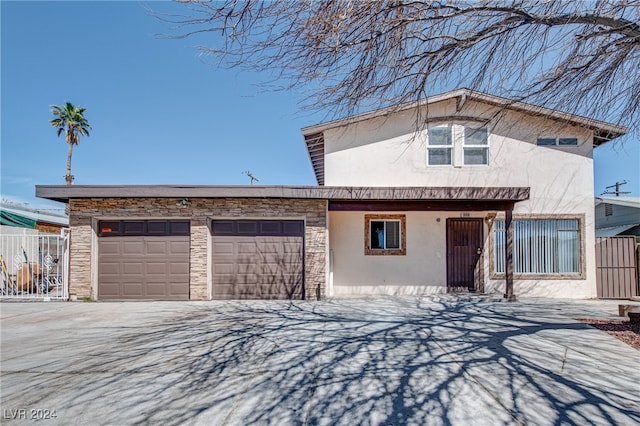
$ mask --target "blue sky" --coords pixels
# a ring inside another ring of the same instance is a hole
[[[1,191],[3,199],[25,203],[32,207],[61,208],[60,204],[34,198],[35,184],[64,184],[67,146],[50,125],[50,105],[68,101],[87,108],[86,116],[94,128],[91,137],[82,139],[73,154],[72,171],[78,184],[248,184],[250,179],[242,173],[248,169],[265,185],[315,185],[315,180],[299,128],[324,121],[326,114],[302,112],[300,103],[304,95],[304,87],[297,92],[266,92],[257,85],[270,77],[254,73],[216,68],[205,62],[196,49],[203,39],[173,40],[156,36],[170,31],[166,26],[148,14],[142,2],[13,2],[4,0],[0,3],[1,23]],[[598,195],[608,186],[622,179],[630,182],[622,188],[640,196],[639,142],[627,136],[618,144],[608,144],[595,151],[595,190]],[[163,2],[150,2],[145,5],[163,12],[176,6]]]

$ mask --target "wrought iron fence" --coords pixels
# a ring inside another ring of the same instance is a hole
[[[23,234],[8,235],[4,234],[0,235],[0,252],[1,276],[0,299],[17,299],[66,300],[68,296],[68,287],[69,265],[68,259],[69,247],[68,233],[64,232],[60,235],[44,234],[31,235]]]

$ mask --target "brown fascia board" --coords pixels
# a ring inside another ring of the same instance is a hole
[[[330,129],[347,125],[362,121],[403,111],[424,105],[454,98],[472,100],[521,112],[532,115],[553,119],[581,127],[586,127],[594,132],[594,145],[599,145],[626,134],[629,129],[625,127],[557,110],[485,93],[464,88],[432,96],[420,102],[412,102],[401,105],[376,110],[303,128],[301,133],[305,136],[323,132]]]
[[[63,202],[67,202],[71,199],[130,198],[266,198],[311,199],[362,201],[381,200],[391,201],[396,200],[506,200],[515,202],[529,199],[529,187],[335,187],[313,186],[205,186],[165,185],[120,185],[116,186],[102,185],[36,185],[36,196],[42,198]]]

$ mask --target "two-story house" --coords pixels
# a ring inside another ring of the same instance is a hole
[[[626,133],[624,128],[575,115],[463,89],[432,97],[421,103],[375,111],[302,129],[319,186],[37,186],[37,196],[70,203],[71,227],[71,294],[102,299],[167,299],[316,298],[375,294],[416,295],[472,290],[510,295],[582,298],[596,297],[593,198],[593,148]]]

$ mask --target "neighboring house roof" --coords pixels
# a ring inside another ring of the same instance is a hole
[[[48,212],[44,212],[34,209],[10,205],[1,204],[0,207],[0,216],[2,225],[21,227],[31,229],[35,229],[37,223],[51,224],[65,227],[69,227],[69,217],[62,215],[58,215]]]
[[[535,116],[539,116],[592,130],[594,134],[593,141],[595,147],[628,133],[627,128],[593,119],[536,105],[488,94],[481,92],[463,88],[428,97],[424,100],[376,110],[303,128],[302,131],[317,180],[320,185],[324,185],[324,137],[323,132],[327,130],[410,109],[451,99],[456,99],[460,109],[466,101],[471,100]]]
[[[602,228],[596,228],[595,233],[596,237],[611,237],[616,236],[635,227],[640,226],[640,222],[636,224],[633,224],[617,226]]]
[[[608,204],[618,205],[627,207],[636,208],[640,209],[640,197],[630,197],[625,196],[621,197],[596,197],[595,206],[599,205],[603,203]]]

